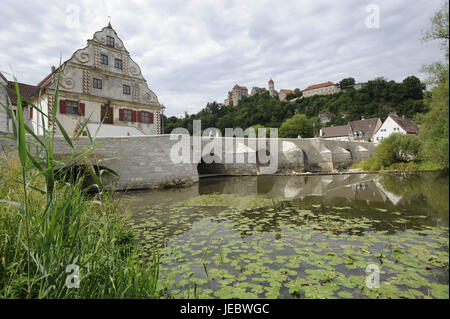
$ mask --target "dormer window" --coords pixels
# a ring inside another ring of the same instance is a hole
[[[112,47],[114,47],[114,38],[109,36],[106,37],[107,41],[106,42],[107,46]]]

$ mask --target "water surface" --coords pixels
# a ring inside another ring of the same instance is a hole
[[[154,191],[129,192],[121,196],[132,214],[134,226],[148,255],[156,245],[162,253],[163,282],[171,288],[169,294],[175,298],[192,297],[220,298],[448,298],[448,264],[449,178],[433,173],[415,174],[359,174],[343,175],[222,177],[202,179],[200,183],[189,188]],[[369,288],[366,284],[368,264],[380,269],[380,284],[378,288]]]

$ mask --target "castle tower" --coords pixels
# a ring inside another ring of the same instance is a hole
[[[269,93],[271,97],[273,97],[277,95],[278,95],[278,93],[275,89],[274,84],[274,82],[271,78],[268,82],[269,88]]]

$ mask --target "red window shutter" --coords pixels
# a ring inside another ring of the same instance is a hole
[[[124,111],[125,110],[121,109],[119,111],[119,119],[120,121],[124,121]]]
[[[132,111],[132,122],[136,122],[136,111]]]
[[[150,124],[153,124],[154,122],[154,113],[150,112],[149,113],[149,120]]]
[[[64,100],[60,100],[60,113],[62,114],[66,114],[66,101]]]
[[[142,113],[143,112],[139,111],[137,113],[137,122],[142,122]]]
[[[78,109],[79,115],[84,116],[85,116],[85,105],[84,103],[80,103],[79,106],[79,111]]]

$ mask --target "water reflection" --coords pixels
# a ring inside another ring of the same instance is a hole
[[[210,218],[230,222],[240,228],[242,218],[253,221],[248,224],[248,229],[239,231],[241,237],[248,237],[255,230],[263,232],[280,231],[280,221],[296,226],[301,225],[302,220],[294,218],[297,214],[295,209],[311,210],[316,214],[340,214],[347,218],[366,218],[381,221],[372,225],[371,230],[386,230],[393,232],[403,229],[417,228],[423,225],[436,226],[449,226],[448,177],[430,173],[425,174],[389,174],[381,175],[367,174],[308,176],[256,176],[202,179],[199,184],[189,188],[165,190],[163,191],[131,192],[121,196],[128,198],[126,204],[139,224],[148,223],[153,231],[157,230],[164,237],[169,237],[189,230],[194,223]],[[263,208],[227,212],[225,217],[217,218],[225,209],[221,207],[187,207],[169,208],[175,203],[187,201],[200,195],[217,194],[235,195],[238,200],[256,195],[277,199],[283,207],[274,207],[278,210],[294,208],[281,214]]]

